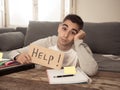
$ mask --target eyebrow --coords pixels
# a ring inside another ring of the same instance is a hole
[[[64,26],[68,27],[68,25],[66,24],[62,24],[62,26]],[[76,31],[78,34],[78,30],[73,28],[72,30]]]
[[[68,25],[66,24],[62,24],[62,26],[64,26],[68,27]]]

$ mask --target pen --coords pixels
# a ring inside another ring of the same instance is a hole
[[[66,77],[75,76],[73,74],[69,74],[67,75],[62,75],[54,76],[54,78]]]
[[[6,61],[5,66],[7,66],[16,62],[17,61],[12,60],[7,62]]]

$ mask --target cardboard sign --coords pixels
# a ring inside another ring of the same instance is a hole
[[[62,67],[63,60],[64,58],[64,54],[61,52],[60,52],[46,48],[39,46],[34,45],[30,45],[29,52],[30,57],[31,55],[32,62],[38,64],[52,68],[59,69]]]

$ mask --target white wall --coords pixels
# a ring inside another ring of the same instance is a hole
[[[76,13],[82,17],[84,21],[91,22],[107,22],[116,21],[120,22],[120,0],[77,0],[76,9]]]

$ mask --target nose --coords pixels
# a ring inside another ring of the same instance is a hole
[[[69,32],[64,32],[64,37],[68,38],[67,37],[69,36]]]

